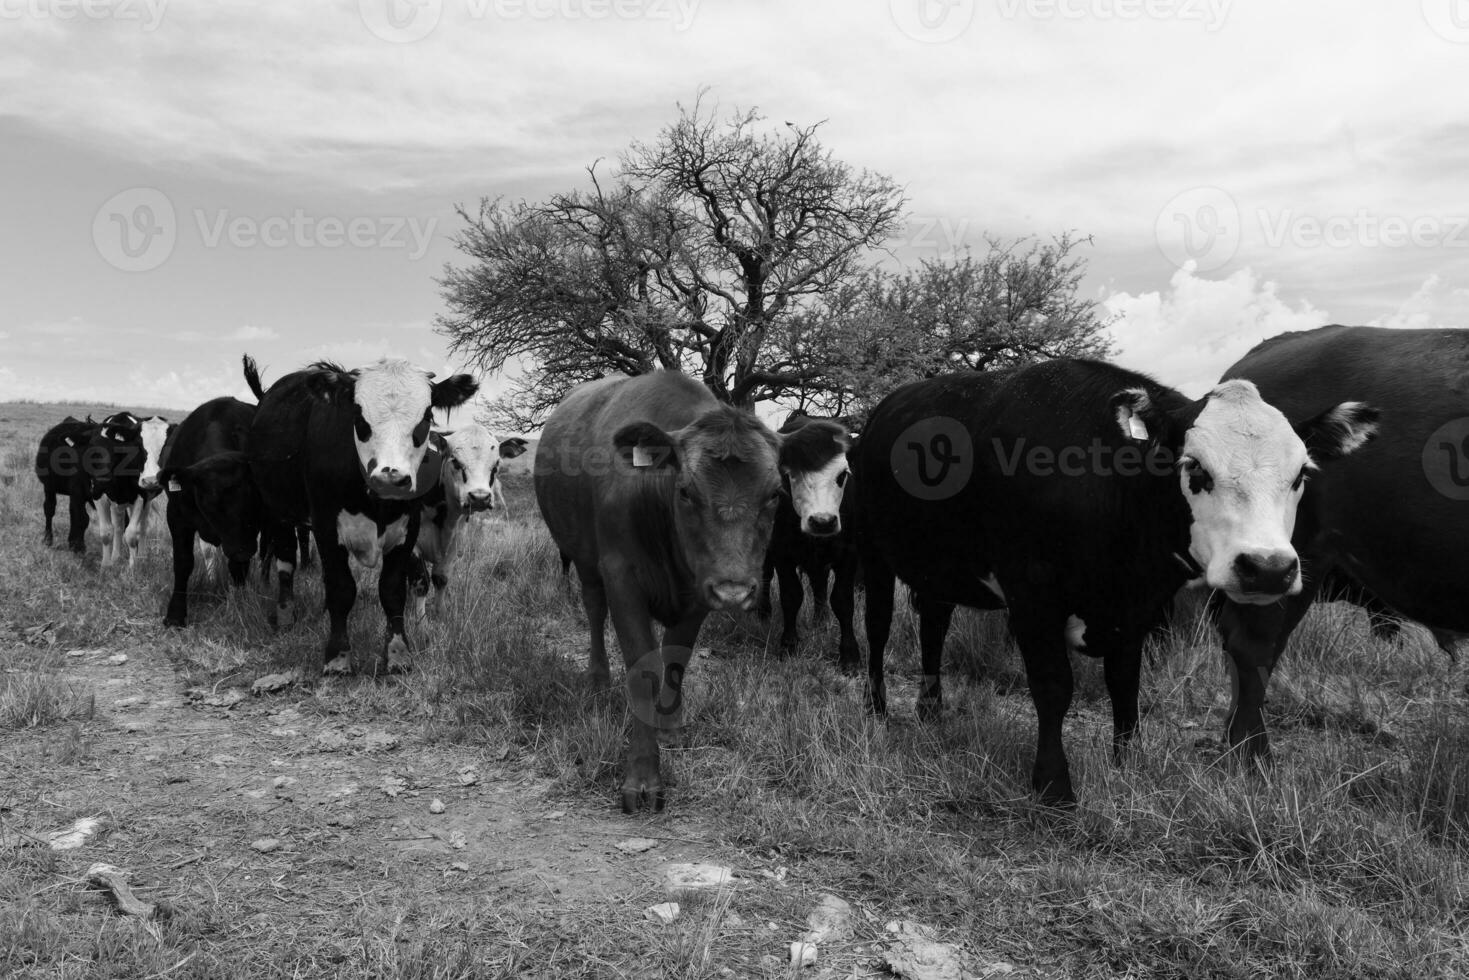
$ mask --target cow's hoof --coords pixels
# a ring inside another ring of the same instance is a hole
[[[296,618],[294,606],[277,606],[271,613],[269,617],[270,625],[278,629],[285,629],[294,625]]]
[[[186,623],[182,618],[170,616],[166,616],[163,621],[165,627],[180,629],[185,627]]]
[[[343,676],[350,675],[353,671],[350,652],[340,652],[327,661],[323,666],[323,674],[329,676]]]
[[[837,667],[844,675],[854,676],[860,671],[860,656],[854,651],[838,650]]]
[[[887,714],[887,705],[885,691],[879,688],[874,687],[869,689],[867,699],[868,708],[871,713],[879,717],[885,717]]]
[[[664,791],[661,786],[656,786],[649,789],[641,789],[623,788],[621,795],[621,801],[622,811],[626,814],[632,814],[641,810],[646,802],[651,802],[652,812],[660,812],[664,809],[665,801]]]
[[[605,670],[589,670],[586,676],[588,686],[592,692],[597,693],[608,691],[611,687],[610,678],[610,673]]]
[[[394,636],[388,641],[383,654],[379,659],[378,672],[385,675],[406,674],[412,670],[410,649],[402,636]]]
[[[782,635],[778,646],[779,654],[783,657],[794,653],[798,645],[798,635],[794,633]]]

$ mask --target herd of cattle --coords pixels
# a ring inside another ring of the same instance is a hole
[[[663,805],[657,736],[708,613],[769,608],[770,579],[779,576],[783,648],[794,645],[805,574],[819,603],[829,601],[839,623],[838,663],[858,668],[854,589],[865,587],[869,707],[887,711],[883,664],[897,579],[907,584],[918,617],[922,672],[917,711],[927,719],[941,712],[941,653],[954,608],[1007,609],[1038,717],[1032,786],[1047,804],[1075,800],[1060,733],[1072,696],[1071,652],[1103,658],[1118,754],[1136,731],[1141,650],[1183,586],[1209,587],[1233,682],[1227,742],[1250,757],[1268,752],[1263,710],[1267,682],[1287,640],[1314,598],[1349,599],[1367,607],[1381,630],[1403,618],[1426,624],[1443,643],[1469,629],[1469,552],[1460,533],[1469,502],[1469,331],[1329,327],[1278,336],[1255,347],[1200,400],[1106,362],[1062,359],[1010,370],[944,375],[899,387],[878,404],[857,434],[837,421],[793,416],[778,432],[676,372],[603,379],[576,388],[547,420],[533,465],[536,500],[565,566],[576,566],[590,632],[589,678],[596,688],[611,684],[604,632],[609,613],[625,664],[630,723],[621,794],[623,809]],[[380,568],[378,592],[388,628],[372,672],[408,670],[405,606],[409,592],[444,594],[464,521],[495,504],[499,461],[525,452],[525,440],[498,440],[476,422],[436,431],[433,411],[460,407],[478,388],[465,374],[441,380],[400,360],[349,371],[321,361],[265,387],[250,357],[244,373],[258,405],[224,397],[203,404],[179,424],[122,413],[97,422],[68,419],[45,434],[37,457],[49,545],[58,494],[71,497],[71,546],[80,552],[91,513],[102,530],[104,563],[135,555],[151,497],[165,492],[176,576],[164,622],[183,627],[196,536],[221,549],[238,584],[255,556],[277,573],[276,626],[293,621],[293,575],[314,537],[331,621],[322,669],[333,674],[354,670],[345,624],[357,593],[347,556]]]

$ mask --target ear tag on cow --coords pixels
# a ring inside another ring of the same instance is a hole
[[[657,460],[654,451],[641,445],[637,445],[633,447],[632,460],[632,466],[640,468],[653,466]]]
[[[169,480],[167,487],[167,491],[177,493],[182,491],[181,485],[177,479],[175,478]]]
[[[1128,422],[1129,432],[1132,438],[1141,441],[1146,441],[1149,437],[1147,429],[1140,417],[1135,414],[1129,416]]]

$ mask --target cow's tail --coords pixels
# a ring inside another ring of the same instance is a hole
[[[258,366],[254,358],[246,354],[242,357],[244,377],[247,383],[257,400],[262,401],[265,395],[265,390],[261,381]]]

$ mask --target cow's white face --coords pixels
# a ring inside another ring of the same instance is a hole
[[[162,452],[168,436],[170,425],[164,417],[151,417],[141,422],[141,439],[143,453],[139,478],[139,487],[147,492],[157,489],[159,485],[158,477]]]
[[[470,422],[442,435],[449,450],[444,466],[443,479],[446,493],[463,511],[478,512],[493,509],[492,492],[497,479],[501,455],[501,444],[489,431],[479,424]]]
[[[382,497],[398,499],[410,498],[416,494],[418,471],[428,447],[428,436],[432,420],[432,392],[429,374],[404,361],[383,361],[355,372],[353,400],[355,406],[354,435],[358,457],[372,491]]]
[[[1194,582],[1221,590],[1236,602],[1267,604],[1302,591],[1299,559],[1291,543],[1297,508],[1315,461],[1308,454],[1306,438],[1327,458],[1344,455],[1364,444],[1374,433],[1376,412],[1355,403],[1345,403],[1294,429],[1283,413],[1263,400],[1252,382],[1236,379],[1217,386],[1206,399],[1184,435],[1178,455],[1178,485],[1192,513],[1189,554],[1203,573]],[[1118,420],[1124,431],[1137,438],[1139,419],[1124,405],[1118,407]]]
[[[823,466],[813,472],[791,472],[789,476],[792,504],[799,518],[802,532],[815,536],[829,536],[841,531],[840,512],[845,488],[850,472],[846,452],[840,452]]]

